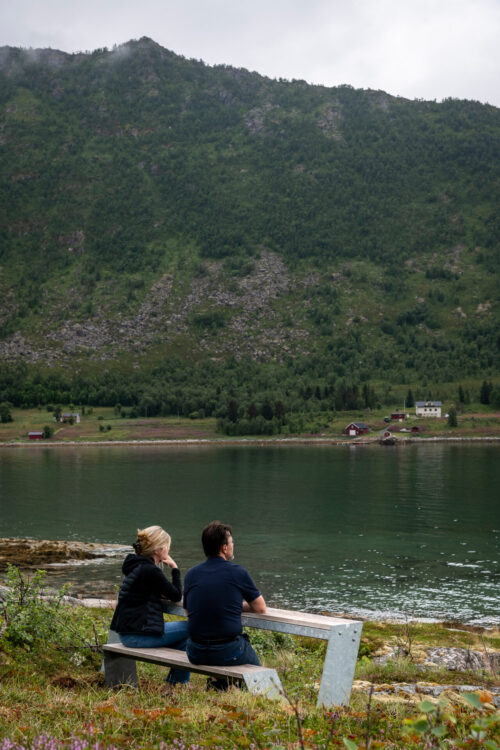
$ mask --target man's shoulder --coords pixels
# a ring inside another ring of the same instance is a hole
[[[238,564],[232,562],[228,564],[230,564],[232,572],[234,577],[239,578],[252,578],[246,568]]]
[[[202,572],[205,568],[206,570],[206,565],[207,561],[205,560],[188,569],[185,576],[185,580],[189,577],[195,576],[198,572]]]

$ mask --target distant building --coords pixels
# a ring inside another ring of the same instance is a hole
[[[362,422],[353,422],[348,425],[345,429],[345,434],[348,436],[357,436],[362,434],[366,434],[369,430],[368,426]]]
[[[79,424],[80,422],[80,414],[78,413],[62,413],[59,421],[64,423],[69,422],[70,422],[72,419],[74,423]]]
[[[411,427],[407,427],[400,424],[395,424],[387,427],[386,430],[390,433],[413,433],[415,434],[424,431],[424,425],[412,425]]]
[[[398,412],[392,412],[391,415],[391,420],[396,421],[404,421],[407,417],[408,415],[404,412],[396,411]]]
[[[441,418],[442,401],[417,401],[415,405],[415,410],[416,416],[425,417],[432,417]]]
[[[43,431],[32,431],[27,433],[30,440],[44,439],[43,438]]]

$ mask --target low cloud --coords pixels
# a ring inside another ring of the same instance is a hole
[[[222,63],[250,69],[271,77],[296,78],[330,86],[346,83],[356,87],[380,89],[409,98],[441,99],[449,96],[487,101],[500,106],[499,76],[500,72],[500,4],[498,0],[421,0],[417,3],[405,3],[398,0],[310,0],[307,4],[300,0],[255,0],[251,3],[228,0],[142,0],[141,4],[133,0],[89,0],[85,3],[72,4],[64,0],[17,0],[0,8],[1,44],[29,47],[51,47],[68,51],[82,51],[122,44],[131,39],[149,36],[163,46],[187,57],[202,59],[211,64]]]

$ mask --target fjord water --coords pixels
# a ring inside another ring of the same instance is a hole
[[[0,450],[0,535],[131,544],[137,528],[157,522],[169,530],[173,538],[172,553],[183,571],[201,559],[200,529],[216,517],[233,525],[236,561],[248,567],[270,605],[315,611],[343,612],[371,617],[402,617],[433,618],[480,623],[500,623],[499,591],[500,575],[500,448],[492,444],[432,444],[390,447],[274,446],[172,446],[25,448]],[[112,594],[120,580],[120,559],[80,566],[58,574],[61,580],[70,578],[72,590],[93,595]]]

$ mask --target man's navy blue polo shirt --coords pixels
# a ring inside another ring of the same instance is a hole
[[[209,557],[206,561],[191,568],[186,574],[184,584],[184,607],[188,613],[188,631],[192,638],[206,640],[234,637],[242,633],[241,617],[243,600],[250,602],[259,597],[260,593],[247,571],[241,566],[227,561],[221,557]]]

